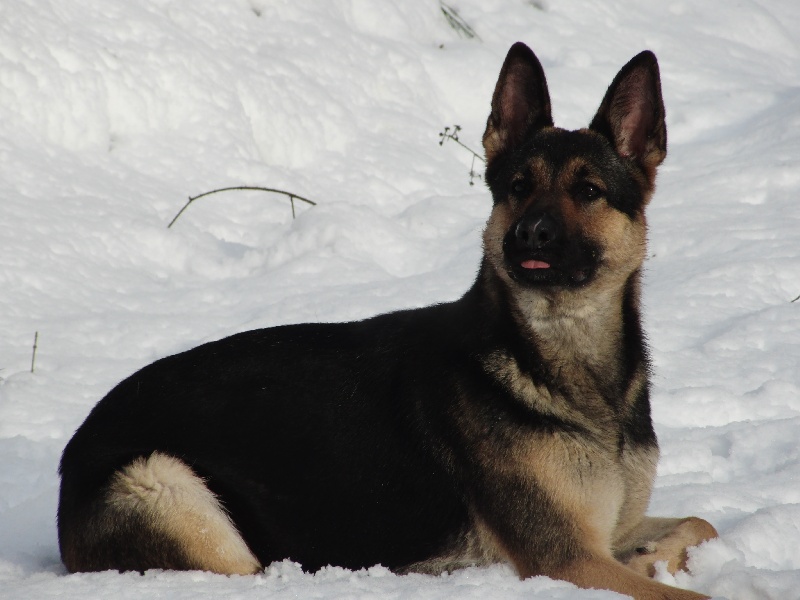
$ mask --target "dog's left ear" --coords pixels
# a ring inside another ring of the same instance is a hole
[[[619,72],[608,89],[599,109],[589,128],[607,137],[621,156],[638,164],[645,172],[652,186],[655,176],[655,169],[665,159],[667,142],[664,105],[662,99],[659,69],[655,55],[649,51],[644,51],[629,61]]]

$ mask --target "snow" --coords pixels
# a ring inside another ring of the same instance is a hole
[[[800,300],[800,193],[800,4],[787,0],[636,3],[581,0],[449,0],[480,38],[467,40],[449,26],[435,0],[230,0],[72,0],[19,0],[0,4],[0,460],[0,598],[378,598],[547,598],[611,600],[619,595],[540,578],[519,582],[508,567],[471,569],[438,578],[394,575],[380,567],[354,573],[333,567],[311,576],[290,563],[273,564],[261,576],[228,578],[205,573],[67,574],[59,560],[54,522],[58,491],[57,464],[63,446],[97,400],[125,375],[157,358],[241,330],[292,322],[345,320],[457,298],[472,282],[480,257],[480,232],[492,204],[484,185],[469,186],[470,154],[452,142],[437,145],[444,125],[461,124],[461,141],[478,150],[493,87],[506,50],[517,39],[530,44],[545,65],[557,123],[572,129],[587,124],[615,73],[631,56],[648,47],[660,58],[671,146],[649,214],[651,232],[645,291],[646,319],[655,365],[653,413],[663,452],[651,508],[653,515],[700,515],[716,525],[722,537],[693,550],[689,573],[658,578],[720,597],[760,600],[800,598]],[[189,196],[227,185],[258,185],[285,189],[319,202],[314,208],[297,201],[295,221],[286,197],[255,192],[230,192],[197,200],[170,230],[165,227]],[[39,332],[35,371],[30,373],[33,339]]]

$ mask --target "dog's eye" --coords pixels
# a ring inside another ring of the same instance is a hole
[[[604,191],[596,185],[589,183],[585,183],[576,190],[575,195],[580,201],[591,202],[604,195]]]
[[[528,191],[528,186],[525,180],[520,179],[512,182],[511,187],[513,193],[517,195],[523,194]]]

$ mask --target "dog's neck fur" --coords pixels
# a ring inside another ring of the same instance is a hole
[[[546,291],[521,288],[485,263],[478,284],[489,297],[489,305],[500,311],[498,318],[512,318],[516,326],[510,331],[521,332],[523,347],[532,348],[535,358],[559,387],[566,389],[572,388],[578,396],[591,403],[590,397],[602,396],[606,401],[615,406],[627,405],[630,401],[627,397],[632,391],[625,388],[626,370],[630,368],[626,335],[630,327],[640,327],[638,314],[625,310],[626,294],[639,294],[639,271],[631,274],[626,281],[599,287],[590,294],[571,294],[570,290]],[[634,367],[642,370],[642,377],[647,378],[646,348],[635,348],[635,354],[645,357],[644,362]],[[528,357],[517,356],[516,361],[524,373]],[[613,365],[609,365],[608,356],[619,357]]]
[[[517,317],[531,333],[544,360],[551,363],[557,359],[563,364],[572,357],[574,367],[599,366],[605,362],[601,357],[618,354],[623,342],[623,320],[622,303],[624,289],[602,289],[587,302],[587,294],[580,294],[581,301],[577,302],[569,290],[545,292],[522,290],[509,297],[516,305]]]
[[[606,364],[601,358],[622,353],[625,333],[625,318],[638,318],[638,315],[625,315],[623,306],[626,289],[638,294],[639,272],[635,272],[625,281],[599,287],[590,294],[573,294],[570,289],[558,290],[537,290],[520,288],[517,284],[507,280],[508,275],[497,273],[491,265],[484,265],[481,276],[486,283],[485,289],[490,290],[499,282],[506,291],[503,297],[492,298],[496,306],[506,305],[521,331],[528,331],[543,360],[549,363],[558,361],[562,367],[583,368]]]

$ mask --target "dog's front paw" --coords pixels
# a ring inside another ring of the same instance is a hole
[[[659,539],[650,541],[636,548],[635,552],[624,562],[628,567],[640,574],[650,577],[655,576],[655,563],[664,560],[667,564],[667,569],[672,575],[681,570],[685,570],[688,557],[687,549],[708,540],[718,537],[718,533],[712,525],[705,520],[695,517],[689,517],[681,522],[671,531]]]

